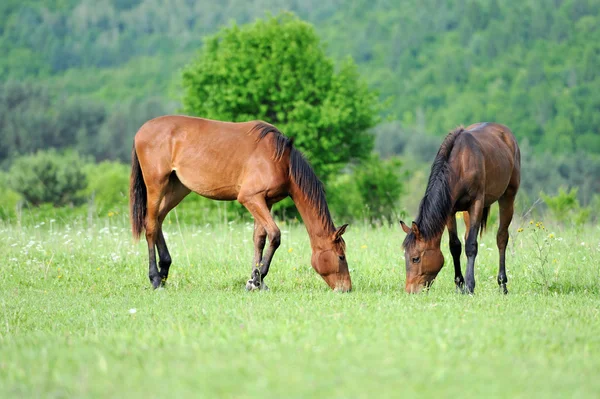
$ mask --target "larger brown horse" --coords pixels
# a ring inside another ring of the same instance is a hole
[[[148,246],[149,262],[149,279],[155,289],[167,280],[171,259],[162,230],[162,224],[168,212],[192,191],[205,197],[217,200],[238,200],[254,217],[254,249],[253,270],[246,289],[266,288],[263,281],[267,275],[274,254],[280,244],[280,231],[270,213],[272,205],[290,195],[306,224],[312,249],[311,264],[333,290],[346,291],[351,290],[351,281],[345,254],[345,244],[342,237],[347,225],[335,228],[328,209],[323,186],[304,157],[293,145],[292,141],[284,136],[272,125],[257,121],[238,123],[217,121],[185,116],[163,116],[146,122],[136,134],[132,154],[132,168],[130,186],[130,207],[133,236],[138,239],[144,228]],[[158,251],[160,271],[157,266],[155,246]],[[269,240],[269,246],[263,257],[267,236]]]
[[[490,207],[495,201],[499,202],[500,220],[497,235],[497,244],[499,251],[499,264],[498,283],[504,293],[508,292],[506,286],[505,253],[509,235],[507,231],[513,216],[513,205],[520,183],[520,151],[514,136],[508,127],[495,123],[477,123],[466,128],[460,127],[447,135],[442,144],[433,163],[426,191],[419,207],[419,214],[410,228],[401,221],[402,228],[407,234],[404,243],[406,270],[406,292],[418,292],[432,283],[443,266],[444,260],[440,247],[443,231],[447,225],[449,236],[449,244],[454,263],[456,287],[463,292],[465,284],[460,265],[461,243],[458,239],[455,212],[463,211],[466,226],[465,241],[465,251],[467,256],[466,291],[473,294],[475,286],[474,266],[478,248],[477,235],[485,229]]]

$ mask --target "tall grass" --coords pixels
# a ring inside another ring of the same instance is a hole
[[[167,289],[152,291],[147,276],[146,242],[132,243],[126,216],[116,213],[107,218],[43,220],[31,225],[0,224],[0,249],[5,256],[0,271],[0,397],[436,397],[594,397],[600,395],[600,268],[598,227],[588,226],[576,232],[546,223],[543,230],[525,220],[513,222],[507,258],[509,296],[500,295],[496,281],[498,256],[493,225],[482,238],[476,265],[476,293],[472,297],[455,293],[451,258],[444,239],[445,266],[429,293],[411,296],[403,292],[404,266],[400,245],[404,234],[397,226],[374,228],[359,225],[351,226],[345,236],[354,289],[351,294],[333,294],[310,266],[310,246],[303,225],[280,223],[283,238],[267,280],[270,291],[246,292],[243,287],[250,273],[253,250],[252,223],[179,224],[172,214],[164,226],[173,261]]]

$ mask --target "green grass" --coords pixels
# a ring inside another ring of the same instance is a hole
[[[4,256],[0,271],[0,397],[418,397],[598,397],[600,393],[600,230],[589,226],[582,231],[554,229],[547,231],[525,224],[525,231],[516,233],[519,223],[515,223],[508,253],[509,296],[500,295],[496,284],[497,254],[493,230],[483,236],[476,267],[476,295],[456,295],[453,284],[453,271],[445,244],[446,264],[429,294],[408,295],[403,292],[404,272],[400,228],[352,226],[345,235],[354,288],[351,294],[332,293],[310,266],[310,250],[303,226],[282,224],[283,238],[267,281],[271,291],[247,292],[242,288],[249,275],[252,256],[251,224],[177,227],[174,219],[166,226],[167,240],[174,260],[167,289],[152,291],[147,276],[145,242],[132,243],[126,220],[119,216],[95,221],[93,226],[80,221],[58,227],[56,221],[29,227],[0,226],[0,249]],[[536,251],[536,234],[544,249]]]

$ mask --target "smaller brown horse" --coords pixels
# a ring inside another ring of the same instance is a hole
[[[466,226],[465,241],[465,251],[467,256],[466,291],[473,294],[475,286],[474,266],[478,248],[477,235],[485,229],[490,207],[495,201],[499,202],[500,220],[497,236],[497,244],[499,251],[499,266],[498,283],[504,294],[508,293],[506,286],[505,253],[509,235],[507,231],[513,216],[513,205],[520,183],[520,151],[513,133],[504,125],[493,123],[478,123],[465,128],[460,127],[447,135],[441,146],[433,163],[425,194],[420,204],[416,221],[409,227],[401,221],[401,225],[407,235],[403,243],[407,275],[405,290],[410,293],[418,292],[432,283],[443,266],[444,260],[440,247],[443,231],[447,225],[449,236],[449,244],[454,263],[456,287],[464,292],[465,284],[460,265],[461,243],[458,239],[455,212],[463,211]]]
[[[308,232],[312,249],[311,264],[333,290],[351,291],[351,282],[342,235],[348,225],[335,228],[327,205],[323,186],[304,157],[293,145],[292,141],[281,134],[274,126],[258,121],[238,123],[226,122],[183,116],[164,116],[147,121],[136,134],[132,154],[132,168],[130,186],[130,210],[133,235],[137,239],[145,228],[149,257],[149,279],[155,289],[167,280],[171,259],[162,230],[162,224],[168,212],[192,191],[207,198],[218,200],[237,200],[247,208],[254,218],[254,248],[253,271],[246,285],[249,290],[266,288],[263,281],[267,274],[274,254],[280,243],[280,231],[270,213],[272,205],[288,196],[292,198],[303,219]],[[160,272],[157,268],[155,246],[158,251]],[[269,246],[263,257],[267,235],[269,240]]]

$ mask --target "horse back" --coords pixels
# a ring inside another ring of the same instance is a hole
[[[463,155],[458,157],[459,161],[459,173],[464,183],[469,185],[470,192],[483,190],[485,195],[486,206],[496,201],[511,187],[517,190],[520,182],[520,151],[513,133],[508,127],[497,123],[478,123],[466,128],[457,144],[457,148],[452,151]]]
[[[236,199],[242,185],[247,184],[249,176],[256,176],[258,170],[264,173],[259,179],[263,185],[273,184],[275,180],[281,180],[283,175],[287,175],[287,164],[283,162],[273,163],[273,139],[267,136],[259,141],[253,129],[258,122],[225,122],[193,117],[172,115],[156,118],[147,122],[140,128],[135,138],[135,146],[145,178],[147,174],[159,178],[167,176],[174,171],[183,185],[195,192],[208,198],[226,200]]]
[[[498,164],[507,162],[511,165],[511,169],[515,167],[520,167],[520,150],[513,132],[507,126],[497,123],[479,123],[467,127],[466,132],[469,132],[477,142],[485,158],[494,161]],[[494,165],[488,165],[493,167]]]

